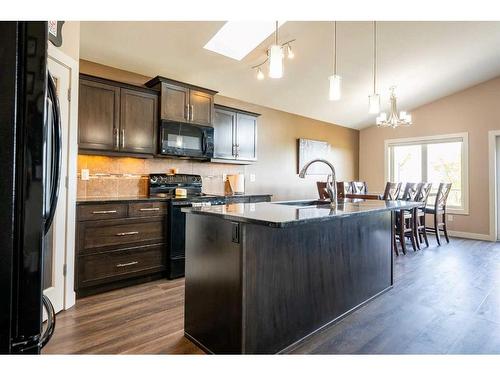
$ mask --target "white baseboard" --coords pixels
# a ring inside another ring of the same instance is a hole
[[[488,241],[493,241],[490,235],[488,234],[471,233],[469,232],[452,231],[448,231],[449,236],[462,238],[479,240]]]

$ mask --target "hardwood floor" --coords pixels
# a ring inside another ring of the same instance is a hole
[[[158,353],[179,354],[194,354],[203,352],[183,336],[184,288],[184,279],[170,281],[165,279],[79,299],[74,307],[57,315],[55,335],[43,350],[43,354],[154,354]]]
[[[345,318],[335,325],[314,335],[294,349],[292,353],[352,354],[356,353],[373,354],[382,353],[389,354],[500,353],[500,244],[453,238],[451,244],[435,247],[435,240],[430,238],[431,247],[415,252],[409,250],[408,255],[395,258],[395,284],[394,288]],[[42,353],[163,353],[167,354],[202,353],[196,346],[183,337],[184,280],[161,280],[78,300],[75,307],[57,315],[56,333]]]

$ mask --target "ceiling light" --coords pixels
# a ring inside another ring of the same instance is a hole
[[[263,73],[261,68],[259,67],[257,70],[257,79],[259,80],[263,80],[265,78],[264,73]]]
[[[387,127],[396,128],[400,126],[408,126],[412,125],[412,115],[402,110],[398,116],[397,108],[397,99],[395,93],[395,88],[394,85],[391,89],[391,94],[390,98],[391,104],[391,109],[388,117],[384,111],[377,117],[376,121],[377,127]]]
[[[329,101],[336,101],[340,100],[341,96],[341,86],[342,78],[337,73],[337,62],[336,41],[336,20],[334,23],[334,49],[333,70],[333,74],[329,78]]]
[[[287,44],[287,55],[288,59],[293,59],[295,56],[291,46],[291,44]]]
[[[219,30],[206,44],[204,48],[239,61],[271,35],[275,28],[275,23],[272,21],[227,21]],[[280,21],[279,26],[285,23],[287,21]]]
[[[376,35],[377,37],[376,20],[373,23],[373,94],[369,96],[369,113],[374,114],[378,114],[380,111],[380,95],[376,93],[376,82],[377,64],[376,66],[377,58],[377,40]]]

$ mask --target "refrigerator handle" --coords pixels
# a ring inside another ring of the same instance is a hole
[[[59,103],[57,96],[55,84],[49,71],[48,78],[48,96],[52,103],[52,124],[46,124],[53,127],[53,135],[54,139],[52,143],[54,148],[51,151],[52,162],[51,181],[51,189],[49,205],[49,211],[46,218],[45,225],[45,234],[49,231],[51,225],[56,211],[59,190],[59,186],[61,170],[62,145]]]
[[[42,348],[48,343],[53,335],[55,328],[56,322],[56,318],[55,311],[52,304],[47,296],[42,295],[42,301],[45,308],[47,312],[47,327],[45,331],[40,338],[39,343],[39,347]]]

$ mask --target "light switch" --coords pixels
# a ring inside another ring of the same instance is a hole
[[[89,169],[81,169],[81,180],[89,180]]]
[[[225,182],[227,179],[227,174],[223,173],[222,176],[222,180]]]
[[[453,222],[454,218],[454,216],[452,215],[448,215],[448,220],[449,222]]]
[[[250,182],[255,182],[256,178],[255,174],[250,174]]]

